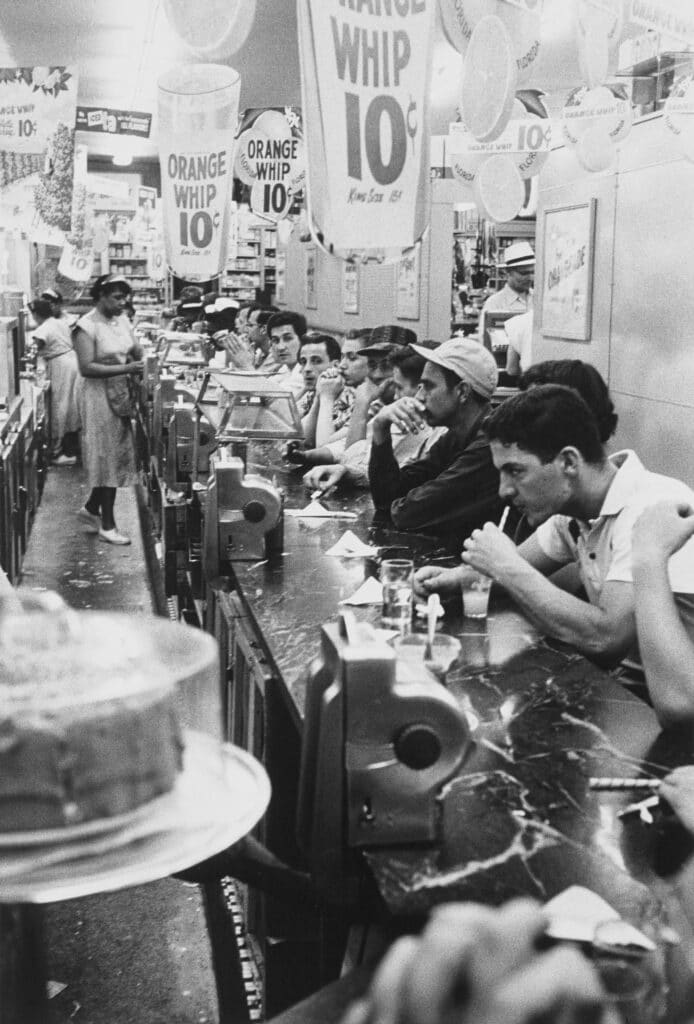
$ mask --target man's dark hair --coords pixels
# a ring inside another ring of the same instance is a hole
[[[265,327],[269,337],[269,326],[270,322],[276,314],[265,308],[260,308],[260,312],[259,312],[254,326]]]
[[[273,329],[288,325],[292,326],[295,332],[300,338],[306,333],[307,329],[306,319],[303,315],[293,311],[285,310],[273,314],[267,325],[268,336]]]
[[[426,363],[425,359],[408,346],[403,346],[395,350],[392,356],[392,362],[394,367],[407,379],[410,384],[415,385],[420,382],[423,370]]]
[[[51,318],[52,314],[52,308],[51,301],[41,298],[33,300],[29,304],[29,309],[33,314],[42,318],[43,320]]]
[[[356,339],[358,340],[370,338],[372,329],[370,328],[352,328],[347,331],[344,336],[345,340],[349,339],[351,340]]]
[[[541,384],[560,384],[575,389],[592,411],[597,421],[601,440],[604,444],[614,433],[617,427],[618,419],[607,385],[598,370],[590,364],[577,359],[568,360],[548,360],[533,365],[520,376],[519,387],[522,391]]]
[[[308,344],[313,344],[315,345],[324,344],[329,360],[339,362],[341,355],[341,350],[338,341],[332,336],[326,334],[315,332],[308,332],[301,337],[301,348]]]
[[[546,384],[538,386],[507,399],[485,419],[483,426],[488,439],[506,445],[516,444],[520,448],[535,455],[544,463],[550,462],[566,446],[576,447],[587,463],[602,464],[605,456],[596,419],[587,404],[575,390],[562,385]]]

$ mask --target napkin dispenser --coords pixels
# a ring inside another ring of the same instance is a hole
[[[357,623],[352,613],[345,612],[337,623],[326,624],[322,630],[322,652],[309,669],[297,823],[299,844],[306,853],[316,886],[330,901],[352,902],[358,894],[358,851],[393,845],[434,844],[441,839],[441,795],[443,787],[457,772],[471,742],[467,721],[455,698],[424,668],[414,677],[368,623]]]
[[[282,494],[272,483],[257,475],[245,473],[243,461],[222,447],[214,455],[211,461],[211,472],[207,489],[204,535],[204,568],[208,581],[227,574],[224,569],[225,562],[241,560],[262,560],[275,543],[281,549],[282,517]]]

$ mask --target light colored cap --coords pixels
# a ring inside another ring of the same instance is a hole
[[[488,399],[493,395],[498,383],[498,368],[495,360],[490,351],[476,341],[466,338],[455,337],[432,349],[419,345],[411,345],[412,349],[426,360],[451,371],[468,384],[481,396]]]
[[[526,240],[510,244],[504,252],[504,264],[507,269],[512,269],[517,267],[534,266],[535,262],[535,255],[533,249]]]

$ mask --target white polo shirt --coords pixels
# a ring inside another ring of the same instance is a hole
[[[599,603],[604,584],[611,581],[632,583],[631,548],[633,526],[644,508],[661,501],[686,502],[694,507],[694,492],[680,480],[648,471],[634,452],[626,450],[611,455],[610,462],[619,468],[606,495],[599,516],[587,523],[560,515],[554,516],[538,527],[535,536],[546,555],[560,564],[576,563],[589,600],[593,604]],[[690,540],[669,559],[668,570],[670,583],[682,622],[690,637],[694,640],[694,538]],[[640,663],[638,651],[632,651],[629,657]]]
[[[610,461],[618,470],[606,495],[599,516],[587,523],[559,515],[554,516],[538,527],[535,535],[543,551],[552,559],[562,564],[577,562],[582,580],[591,603],[598,603],[604,584],[611,581],[632,582],[631,557],[631,542],[633,525],[643,509],[655,503],[666,500],[683,501],[694,505],[694,492],[682,481],[648,471],[633,451],[621,451],[611,456]],[[690,540],[670,558],[668,570],[673,593],[694,594],[694,541]]]

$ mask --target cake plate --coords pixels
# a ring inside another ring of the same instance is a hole
[[[0,963],[0,1002],[3,1024],[44,1024],[46,1017],[45,988],[45,954],[42,905],[149,883],[190,867],[229,847],[249,833],[264,813],[270,798],[270,784],[263,766],[247,752],[198,732],[184,732],[183,769],[172,792],[146,804],[146,815],[139,811],[117,822],[116,829],[71,828],[69,841],[61,841],[54,830],[30,837],[29,845],[3,846],[0,851],[0,948],[12,953]]]

